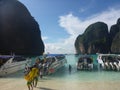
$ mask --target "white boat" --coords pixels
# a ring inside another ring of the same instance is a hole
[[[18,71],[24,69],[26,64],[30,64],[31,62],[31,60],[29,58],[25,58],[21,56],[11,56],[5,55],[1,55],[0,58],[0,76],[4,76]]]
[[[114,54],[98,54],[97,58],[98,62],[98,66],[100,66],[97,68],[101,69],[106,70],[115,70],[119,71],[120,69],[120,55]]]
[[[66,57],[65,59],[65,55],[61,54],[57,55],[59,54],[52,55],[54,54],[50,55],[49,54],[46,58],[46,61],[49,63],[48,68],[48,74],[54,73],[56,71],[60,68],[64,66],[67,62]]]
[[[93,61],[92,56],[88,55],[81,55],[78,60],[77,65],[77,70],[93,70]]]

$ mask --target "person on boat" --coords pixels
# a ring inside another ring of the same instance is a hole
[[[43,64],[43,69],[44,75],[47,75],[48,73],[47,61],[45,60]]]
[[[43,77],[43,68],[40,68],[39,73],[41,80]]]
[[[97,56],[99,57],[97,58],[99,67],[97,68],[99,68],[102,69],[100,68],[104,69],[104,63],[101,56]]]
[[[85,56],[83,59],[83,68],[86,69],[88,68],[87,58]]]
[[[34,66],[35,64],[37,68],[39,68],[40,60],[40,58],[36,58]]]
[[[4,61],[0,59],[0,68],[2,66],[3,62]]]
[[[90,57],[87,58],[87,62],[88,66],[87,64],[89,70],[92,70],[93,68],[93,59]]]
[[[78,61],[77,68],[78,69],[83,69],[83,57],[80,57]]]
[[[26,76],[30,71],[30,66],[26,64],[25,66],[24,73]]]

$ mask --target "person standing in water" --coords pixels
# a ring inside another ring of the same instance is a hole
[[[71,74],[72,67],[69,63],[69,73]]]

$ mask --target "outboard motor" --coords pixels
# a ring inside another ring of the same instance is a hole
[[[120,67],[119,69],[119,61],[117,60],[115,60],[113,64],[114,64],[117,71],[119,71]]]

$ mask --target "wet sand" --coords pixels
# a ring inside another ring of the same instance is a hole
[[[37,86],[37,87],[32,90],[120,90],[120,82],[116,81],[117,82],[110,81],[112,82],[102,81],[104,82],[99,81],[93,82],[85,82],[73,81],[69,82],[69,80],[67,81],[55,79],[50,79],[46,77],[45,77],[41,80],[40,78]],[[28,89],[26,85],[26,80],[23,78],[0,78],[0,90],[28,90]]]

